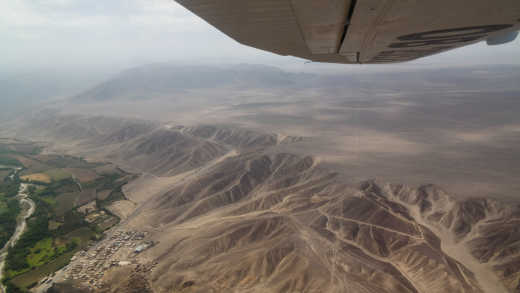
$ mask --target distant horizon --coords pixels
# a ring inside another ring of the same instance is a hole
[[[262,66],[276,68],[284,71],[296,73],[331,74],[354,74],[371,73],[425,71],[431,70],[448,69],[480,68],[487,67],[520,67],[520,64],[497,63],[489,64],[446,64],[433,67],[403,63],[398,63],[388,66],[368,64],[356,64],[352,65],[344,64],[320,63],[315,62],[311,63],[302,60],[302,64],[272,64],[249,62],[199,62],[193,63],[186,61],[162,61],[130,65],[119,68],[107,66],[75,66],[68,68],[59,67],[49,72],[48,68],[20,68],[16,70],[7,70],[0,68],[0,78],[26,75],[33,76],[44,75],[48,77],[53,75],[58,76],[65,74],[67,75],[71,74],[77,76],[86,76],[94,74],[104,74],[105,78],[116,75],[122,72],[136,68],[146,67],[156,65],[182,66],[187,67],[191,66],[198,67],[204,66],[213,67],[223,67],[243,65]],[[341,69],[346,66],[350,70]]]

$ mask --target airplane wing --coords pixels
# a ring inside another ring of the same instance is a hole
[[[175,0],[179,3],[240,43],[282,55],[290,55],[319,62],[347,63],[390,63],[407,61],[457,48],[484,40],[488,40],[488,44],[498,44],[513,40],[520,27],[520,0]]]

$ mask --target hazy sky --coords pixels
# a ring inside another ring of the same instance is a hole
[[[1,0],[0,5],[0,67],[4,70],[58,69],[103,68],[114,70],[153,62],[252,63],[262,63],[300,70],[359,70],[361,66],[306,64],[301,60],[295,58],[278,56],[241,45],[224,35],[172,0],[107,0],[103,1],[71,0]],[[497,47],[489,47],[483,43],[406,64],[406,67],[428,67],[432,66],[484,64],[520,64],[520,39],[513,43]]]

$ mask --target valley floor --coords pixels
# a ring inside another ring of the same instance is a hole
[[[3,140],[0,144],[0,159],[5,162],[9,161],[13,166],[10,172],[3,172],[0,194],[1,203],[0,216],[5,219],[12,214],[14,218],[18,218],[17,225],[2,251],[2,282],[7,293],[16,292],[25,292],[41,283],[45,283],[50,275],[68,264],[75,253],[86,248],[101,239],[103,232],[117,224],[120,218],[110,210],[113,204],[125,200],[121,188],[135,176],[106,163],[90,163],[75,157],[41,153],[41,148],[34,143],[17,140]],[[4,222],[0,228],[6,235],[11,222]],[[19,201],[19,205],[13,204]]]

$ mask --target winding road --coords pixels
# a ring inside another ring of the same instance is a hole
[[[18,240],[25,231],[26,227],[26,220],[34,213],[35,209],[35,203],[28,197],[27,191],[29,184],[21,183],[19,191],[17,197],[20,203],[22,210],[18,218],[18,223],[14,233],[10,239],[0,251],[0,281],[3,277],[3,272],[5,264],[5,260],[7,256],[7,252],[8,248],[14,246]],[[6,293],[6,290],[2,283],[0,286],[0,293]]]

